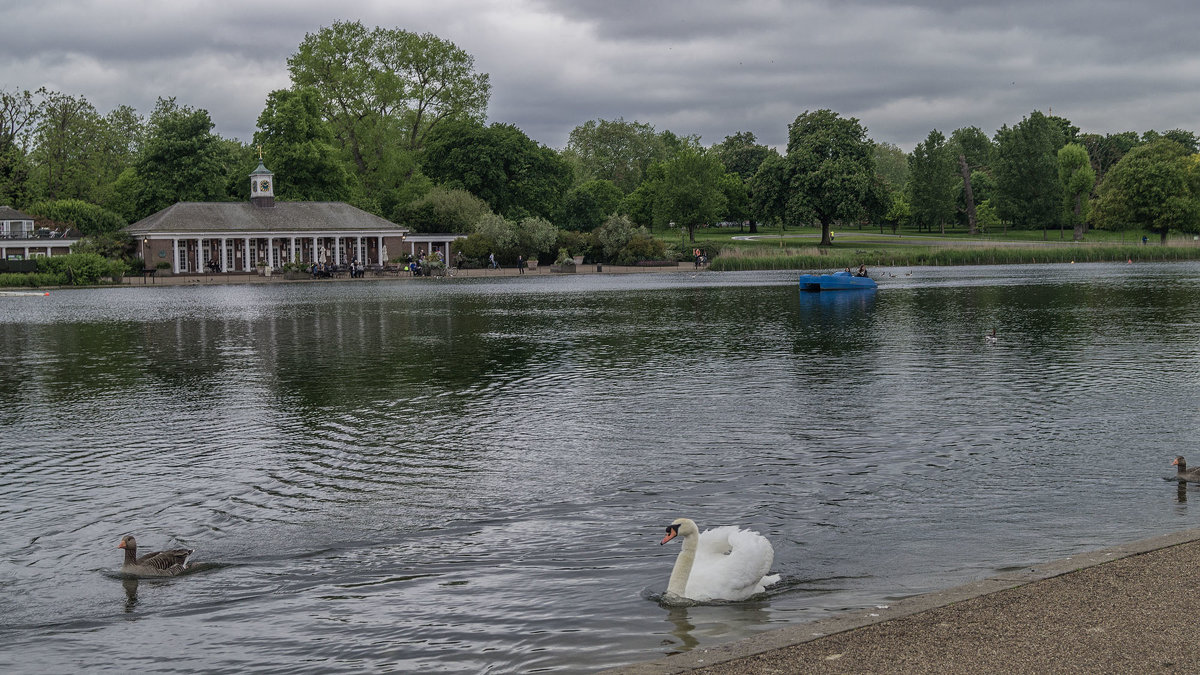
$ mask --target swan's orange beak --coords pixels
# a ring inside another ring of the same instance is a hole
[[[671,525],[666,528],[666,536],[661,540],[660,545],[662,545],[675,538],[678,534],[678,525]]]

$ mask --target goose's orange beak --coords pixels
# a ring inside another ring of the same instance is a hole
[[[1178,464],[1178,459],[1176,459],[1172,461],[1172,465],[1175,466],[1179,465]]]
[[[121,548],[122,549],[126,548],[125,541],[121,540],[118,545],[117,548]]]

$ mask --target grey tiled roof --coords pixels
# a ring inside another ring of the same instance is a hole
[[[35,220],[34,217],[21,212],[8,206],[0,206],[0,221],[13,221],[18,220],[31,221]]]
[[[129,234],[224,232],[241,233],[374,231],[402,233],[408,230],[389,221],[342,202],[284,202],[276,201],[272,207],[259,207],[247,202],[185,202],[177,203],[129,226]]]

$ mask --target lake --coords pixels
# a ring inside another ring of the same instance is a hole
[[[46,297],[0,297],[0,491],[0,669],[9,672],[144,670],[335,672],[588,672],[736,639],[1098,548],[1196,526],[1200,487],[1180,492],[1166,481],[1175,454],[1190,455],[1200,418],[1200,263],[880,269],[878,291],[801,295],[793,273],[680,273],[63,290]],[[781,582],[756,601],[670,609],[659,604],[679,545],[658,545],[666,525],[683,515],[705,528],[736,523],[770,538]],[[135,534],[143,550],[194,547],[196,570],[177,578],[136,580],[118,575],[123,534]]]

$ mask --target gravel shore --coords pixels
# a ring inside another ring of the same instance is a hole
[[[695,674],[840,673],[1200,673],[1190,648],[1200,609],[1200,532],[1199,528],[1080,555],[943,591],[909,598],[883,609],[849,613],[830,619],[792,626],[734,643],[695,651],[608,672],[643,675],[690,672]]]

